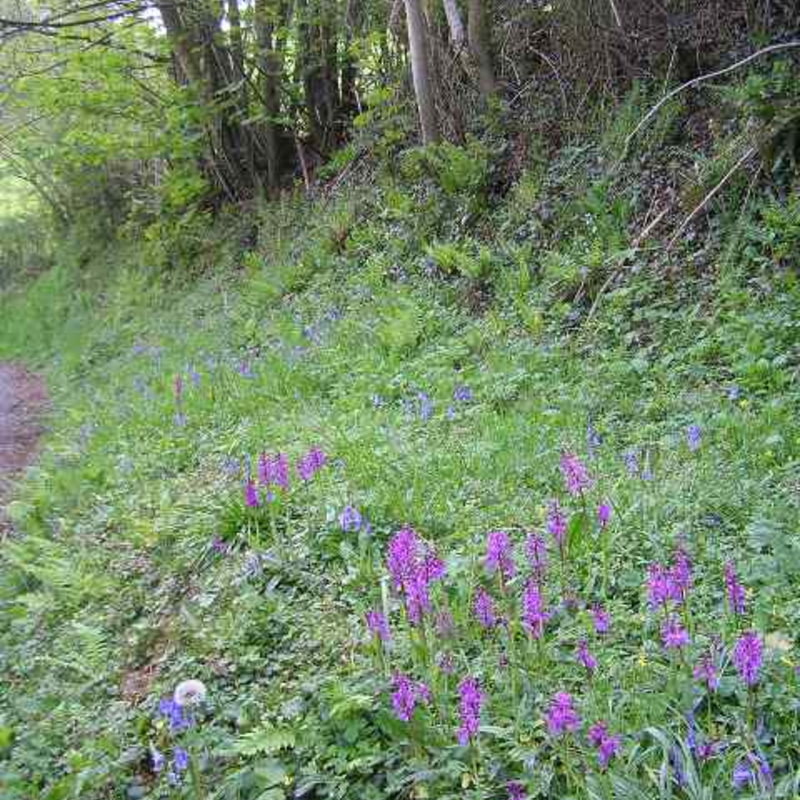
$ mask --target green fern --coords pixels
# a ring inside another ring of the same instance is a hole
[[[232,745],[231,752],[235,754],[244,756],[269,755],[288,749],[293,749],[296,744],[296,735],[293,730],[286,728],[276,728],[270,724],[266,724],[243,735]]]

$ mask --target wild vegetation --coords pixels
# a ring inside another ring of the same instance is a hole
[[[7,170],[32,184],[39,204],[23,202],[17,181],[2,184],[15,212],[0,214],[0,359],[22,359],[46,372],[53,406],[42,451],[8,505],[15,532],[0,543],[0,795],[11,800],[170,797],[264,800],[287,798],[793,798],[800,794],[798,610],[800,401],[797,17],[791,3],[667,3],[662,15],[636,0],[539,4],[406,4],[409,61],[400,5],[234,3],[224,6],[109,4],[46,10],[14,4],[0,15],[7,78],[0,148]],[[424,50],[430,106],[420,94],[419,47]]]

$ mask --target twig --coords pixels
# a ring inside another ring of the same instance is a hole
[[[667,251],[671,250],[676,241],[685,228],[691,221],[711,200],[726,183],[739,169],[756,151],[756,147],[751,147],[745,153],[733,166],[719,182],[704,198],[681,224],[671,239],[667,246]]]
[[[721,76],[733,71],[758,58],[769,53],[792,48],[800,47],[800,40],[768,46],[725,68],[695,78],[679,86],[667,94],[650,109],[633,131],[626,139],[624,150],[626,152],[631,141],[658,111],[665,104],[676,95],[690,87]]]
[[[621,19],[617,8],[614,0],[609,0],[611,8],[617,24],[620,29],[623,28]]]

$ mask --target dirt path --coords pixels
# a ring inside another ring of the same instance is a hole
[[[6,531],[8,524],[4,514],[13,479],[31,460],[39,437],[42,431],[39,416],[46,400],[46,396],[42,380],[16,364],[0,363],[0,539]]]

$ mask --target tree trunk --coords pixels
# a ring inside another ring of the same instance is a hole
[[[220,190],[232,201],[240,200],[252,193],[257,185],[252,158],[249,154],[253,141],[241,124],[241,120],[224,107],[235,79],[235,70],[230,52],[220,43],[221,33],[220,24],[222,9],[215,0],[208,2],[201,0],[178,5],[163,0],[157,4],[173,53],[181,72],[209,111],[205,128],[208,139],[208,155],[207,172]]]
[[[470,53],[477,69],[479,90],[483,99],[487,100],[495,95],[497,91],[497,87],[491,53],[490,34],[486,19],[485,8],[486,0],[469,0],[468,32]]]
[[[280,163],[279,143],[282,127],[279,122],[281,107],[281,89],[283,80],[283,54],[278,42],[276,30],[285,21],[286,5],[282,0],[255,0],[255,15],[254,19],[258,56],[257,61],[261,78],[260,82],[265,120],[264,125],[264,139],[267,174],[267,187],[269,195],[274,197],[279,189],[281,168]]]
[[[466,33],[460,11],[457,4],[457,0],[443,0],[443,4],[447,20],[450,33],[451,42],[456,53],[461,59],[465,58],[467,54],[466,45]]]
[[[406,17],[411,58],[412,75],[422,134],[422,140],[425,145],[439,141],[439,134],[427,45],[427,31],[420,0],[405,0]]]
[[[304,92],[304,97],[313,146],[319,154],[328,153],[335,141],[335,123],[339,103],[336,55],[336,29],[335,20],[331,14],[332,0],[298,0],[298,60],[297,65]]]
[[[359,103],[356,85],[358,74],[358,67],[357,60],[350,51],[354,35],[362,24],[360,0],[348,0],[345,12],[345,31],[342,45],[344,50],[341,60],[341,66],[340,83],[341,87],[339,112],[345,126],[353,115],[359,111]]]

